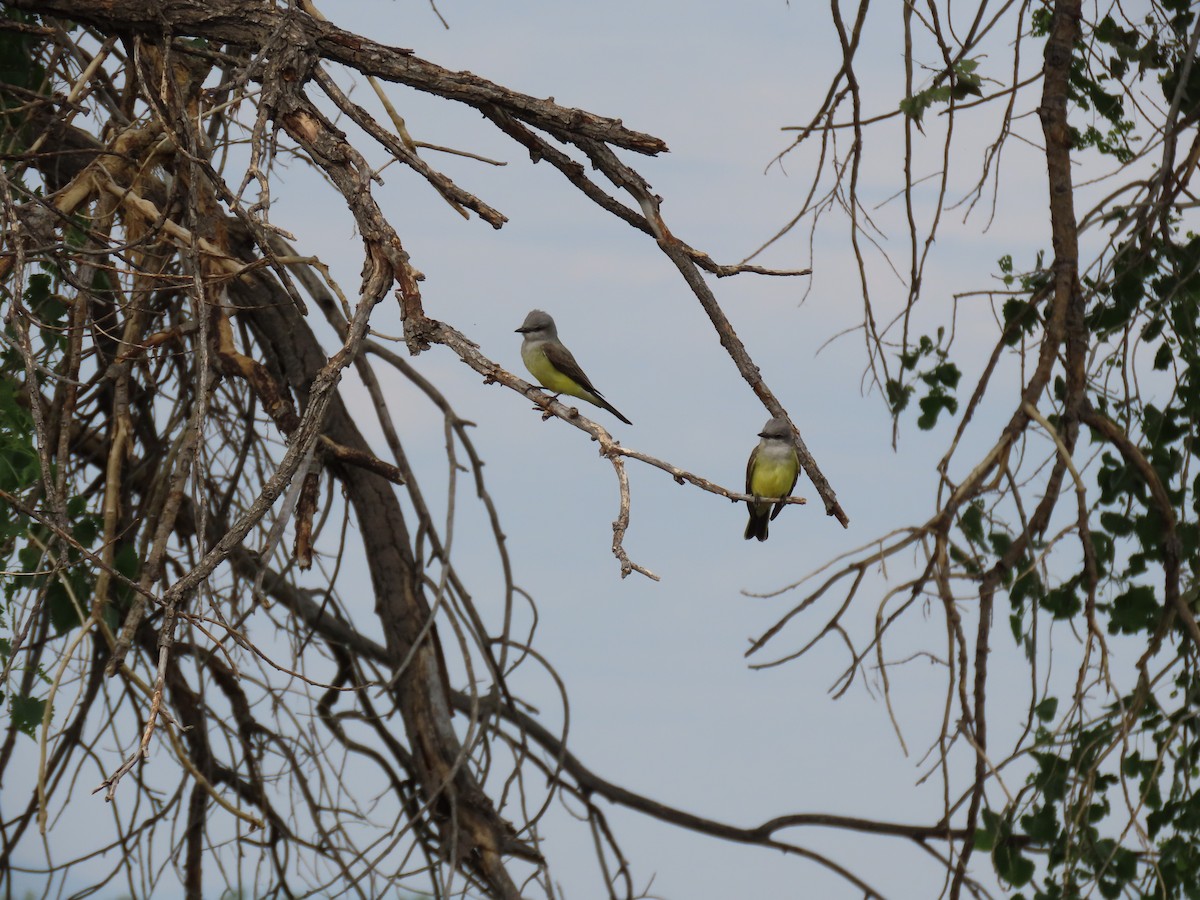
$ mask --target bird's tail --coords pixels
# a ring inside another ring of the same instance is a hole
[[[744,534],[744,539],[748,540],[755,538],[760,541],[767,541],[768,533],[768,526],[770,518],[769,513],[764,510],[762,514],[757,513],[754,507],[750,505],[749,510],[749,517]]]
[[[605,399],[597,395],[598,404],[614,415],[623,422],[628,425],[632,425],[632,422],[628,419]]]

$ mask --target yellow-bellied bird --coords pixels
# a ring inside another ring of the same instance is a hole
[[[529,371],[541,384],[556,394],[567,394],[587,401],[610,412],[626,424],[633,424],[602,396],[579,366],[572,354],[558,338],[555,324],[551,316],[543,311],[534,309],[529,313],[521,327],[514,330],[524,336],[521,351],[522,360]]]
[[[761,439],[749,457],[746,476],[746,493],[755,498],[748,502],[749,518],[744,535],[745,539],[755,538],[764,542],[768,536],[768,522],[776,517],[786,504],[782,501],[791,494],[799,475],[799,461],[791,427],[784,417],[774,417],[768,421],[759,435]],[[777,501],[772,512],[772,499]]]

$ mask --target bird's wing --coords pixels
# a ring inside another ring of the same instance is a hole
[[[759,453],[760,447],[756,445],[749,457],[747,464],[746,475],[746,483],[745,494],[753,494],[751,486],[751,481],[754,465],[757,459]]]
[[[562,343],[548,342],[543,348],[546,358],[558,371],[567,376],[598,397],[603,396],[592,384],[590,380],[582,370],[569,350]]]

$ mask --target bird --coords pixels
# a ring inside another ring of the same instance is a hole
[[[768,523],[778,515],[785,505],[784,499],[790,495],[797,482],[800,468],[798,455],[791,426],[785,417],[772,417],[759,434],[761,440],[751,453],[747,464],[746,481],[746,492],[755,499],[748,501],[749,520],[744,533],[744,539],[768,540]],[[778,498],[772,512],[770,499]]]
[[[556,394],[567,394],[584,400],[608,411],[627,425],[633,423],[603,397],[580,367],[572,354],[558,338],[555,322],[549,314],[541,310],[535,309],[529,312],[522,325],[514,331],[524,336],[521,348],[522,360],[529,371],[542,385]]]

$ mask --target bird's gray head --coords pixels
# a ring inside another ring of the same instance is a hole
[[[765,425],[759,435],[763,439],[778,439],[791,441],[793,436],[791,427],[786,418],[782,417],[772,417]]]
[[[556,337],[556,327],[553,319],[549,314],[541,310],[535,309],[529,312],[522,325],[514,331],[528,336],[547,337]]]

